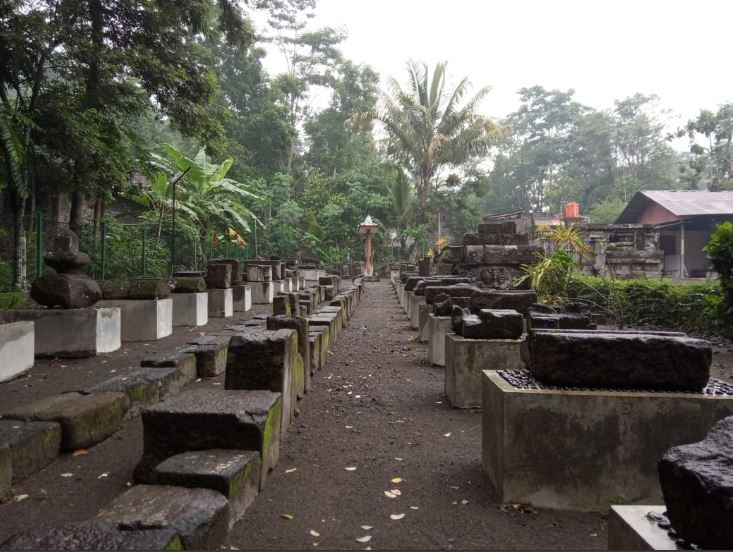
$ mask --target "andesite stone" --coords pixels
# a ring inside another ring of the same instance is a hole
[[[130,283],[107,281],[101,281],[97,283],[100,287],[103,299],[114,300],[120,300],[127,299],[130,291]]]
[[[202,336],[188,342],[182,352],[193,354],[196,359],[196,372],[199,377],[214,377],[224,372],[226,368],[228,353],[229,336]]]
[[[59,451],[61,439],[61,426],[55,422],[28,422],[13,420],[0,420],[0,449],[5,449],[9,451],[12,465],[12,482],[17,483],[44,468],[56,458]]]
[[[103,298],[98,283],[84,274],[68,273],[58,274],[48,274],[37,279],[33,282],[30,294],[33,299],[40,304],[49,307],[60,307],[73,309],[90,307]]]
[[[228,264],[219,264],[210,262],[207,266],[206,283],[208,289],[228,289],[231,287],[232,277],[232,267]]]
[[[466,297],[470,298],[474,292],[480,291],[479,288],[467,283],[459,283],[452,285],[443,285],[435,286],[429,285],[425,287],[425,296],[427,304],[433,304],[438,295],[443,294],[453,297]]]
[[[663,457],[658,464],[659,477],[668,516],[674,530],[680,537],[705,549],[726,550],[733,549],[733,415],[717,422],[701,442],[672,447]]]
[[[153,529],[170,528],[175,530],[181,538],[184,549],[213,549],[222,543],[228,534],[229,524],[229,512],[228,501],[221,493],[208,489],[191,489],[177,486],[159,485],[136,485],[115,499],[98,512],[96,519],[138,529]]]
[[[529,314],[529,307],[533,304],[537,302],[537,293],[531,290],[483,290],[472,293],[471,300],[471,311],[477,315],[481,309],[510,309],[518,312],[526,316]]]
[[[231,268],[231,286],[237,286],[243,284],[243,262],[233,259],[213,259],[207,262],[207,268],[213,264],[228,264]]]
[[[129,299],[138,300],[147,300],[168,298],[171,294],[171,289],[167,279],[159,278],[146,278],[135,280],[130,286],[128,297]]]
[[[200,276],[187,277],[185,276],[178,276],[174,278],[174,286],[173,293],[201,293],[205,292],[207,288],[205,279]]]
[[[477,339],[518,339],[522,336],[524,328],[523,317],[519,312],[509,309],[481,309],[478,315],[464,315],[461,330],[461,335],[466,338]]]
[[[594,330],[596,326],[589,315],[585,315],[568,313],[553,313],[551,314],[539,312],[533,310],[529,315],[529,321],[532,329],[569,329]]]
[[[528,368],[538,380],[547,385],[573,387],[697,391],[702,390],[709,381],[712,350],[710,342],[701,339],[657,334],[591,331],[585,332],[566,332],[560,331],[534,331],[530,333],[529,342],[530,359]]]
[[[470,311],[461,307],[457,305],[454,305],[452,310],[451,317],[451,326],[453,333],[460,335],[463,327],[463,318],[468,315],[471,315]]]
[[[286,295],[280,294],[273,297],[273,315],[276,316],[281,315],[290,317],[291,313],[291,307],[290,298]]]
[[[83,394],[91,394],[103,392],[117,391],[126,393],[130,400],[130,408],[135,409],[157,403],[168,395],[179,392],[185,385],[193,380],[190,373],[188,376],[175,367],[141,367],[101,382],[84,390]],[[192,374],[195,378],[195,365]]]
[[[14,535],[0,545],[0,550],[181,550],[183,545],[176,529],[169,527],[145,529],[128,527],[121,524],[96,520],[89,520],[83,522],[66,524],[54,527],[40,526]]]

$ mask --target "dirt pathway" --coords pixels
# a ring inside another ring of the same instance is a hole
[[[313,390],[300,404],[300,415],[283,444],[279,464],[244,519],[234,527],[227,543],[237,549],[558,549],[606,549],[605,519],[596,514],[581,514],[541,510],[529,513],[502,511],[480,467],[481,416],[478,411],[454,410],[443,397],[443,369],[428,365],[426,345],[417,343],[389,282],[371,283],[348,328],[341,334],[327,365],[313,380]],[[384,492],[396,489],[402,494],[389,499]],[[368,543],[355,540],[370,536]]]

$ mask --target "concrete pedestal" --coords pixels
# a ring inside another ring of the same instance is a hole
[[[657,471],[657,462],[670,447],[702,440],[717,421],[733,414],[733,396],[667,392],[653,393],[647,392],[526,389],[516,388],[494,371],[483,371],[482,465],[497,493],[500,502],[531,503],[540,507],[586,511],[607,511],[612,502],[622,500],[628,503],[661,503],[662,498]]]
[[[227,289],[211,289],[207,290],[208,294],[208,305],[209,317],[218,318],[233,316],[233,290],[229,288]]]
[[[119,307],[121,311],[121,335],[122,341],[147,341],[160,339],[172,334],[173,304],[173,299],[168,298],[164,299],[138,300],[104,300],[99,302],[100,307]]]
[[[119,349],[121,345],[121,312],[119,308],[96,307],[87,309],[29,309],[0,311],[0,322],[34,321],[34,342],[35,356],[44,357],[68,357],[77,358],[93,356],[100,353],[107,353]]]
[[[297,278],[296,276],[297,287],[297,291],[300,291],[305,289],[306,285],[305,281],[305,277],[299,276]]]
[[[204,293],[176,293],[172,295],[173,306],[172,309],[173,327],[186,326],[200,326],[205,325],[208,321],[208,295],[205,291]]]
[[[452,332],[451,316],[437,316],[432,313],[428,315],[427,333],[428,349],[428,359],[433,365],[440,366],[445,366],[445,335]]]
[[[298,277],[303,279],[304,283],[303,288],[307,287],[309,285],[317,284],[320,277],[325,275],[325,271],[318,269],[304,269],[298,268]]]
[[[30,321],[23,321],[6,324],[0,324],[0,382],[7,381],[31,369],[34,364],[34,323]]]
[[[445,393],[452,406],[460,408],[482,407],[482,370],[515,370],[525,368],[521,358],[521,348],[525,341],[524,337],[515,340],[509,339],[468,339],[449,332],[445,337]]]
[[[275,287],[273,283],[264,281],[262,282],[250,282],[249,284],[251,288],[252,300],[252,304],[272,304],[275,293],[274,291]]]
[[[240,285],[232,287],[233,299],[233,308],[234,312],[248,312],[252,307],[252,290],[250,285]]]
[[[419,313],[420,305],[425,305],[425,296],[417,296],[412,293],[410,304],[410,309],[408,314],[410,321],[410,327],[413,329],[419,329]]]
[[[433,306],[423,303],[418,306],[418,342],[427,342],[428,338],[428,317],[432,310]]]
[[[608,535],[608,550],[648,551],[659,550],[678,550],[677,543],[668,535],[668,531],[659,527],[656,522],[646,517],[647,513],[651,511],[661,513],[666,509],[664,505],[649,506],[645,505],[635,506],[611,506],[607,527]]]

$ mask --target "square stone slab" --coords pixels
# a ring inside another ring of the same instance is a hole
[[[208,489],[191,489],[174,486],[152,485],[136,485],[118,497],[98,512],[97,519],[139,529],[149,529],[172,528],[179,534],[185,549],[213,549],[219,546],[227,536],[229,525],[229,516],[228,501],[221,493]]]
[[[196,372],[199,377],[214,377],[224,372],[226,368],[228,350],[229,336],[204,336],[189,342],[187,347],[183,349],[183,352],[193,354],[196,359]]]
[[[62,431],[61,442],[61,450],[68,451],[89,447],[105,439],[117,430],[130,406],[130,399],[126,393],[118,392],[104,392],[88,395],[76,393],[67,393],[51,396],[16,408],[3,414],[3,418],[27,421],[54,421],[59,423]]]
[[[261,460],[259,452],[255,451],[216,449],[196,451],[180,454],[170,458],[157,466],[151,473],[150,478],[151,483],[162,485],[169,485],[193,488],[207,488],[220,492],[229,500],[230,514],[230,528],[241,518],[257,496],[260,484]]]
[[[66,524],[56,527],[38,527],[15,535],[0,545],[0,550],[178,550],[182,549],[182,543],[177,531],[171,527],[147,529],[131,529],[109,522],[91,520],[83,522]]]
[[[0,449],[7,449],[10,453],[12,468],[12,482],[17,483],[44,468],[54,460],[58,455],[61,439],[61,426],[55,422],[26,422],[14,420],[0,420]]]
[[[143,456],[135,470],[136,479],[146,481],[150,471],[166,459],[179,454],[196,450],[219,449],[255,450],[260,452],[262,460],[260,481],[262,486],[269,471],[274,468],[279,458],[280,420],[282,413],[282,403],[281,394],[268,391],[240,391],[209,389],[196,389],[186,391],[142,412],[144,449]]]

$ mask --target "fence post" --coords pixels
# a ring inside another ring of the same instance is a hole
[[[144,278],[146,274],[146,249],[147,233],[147,229],[143,226],[142,233],[142,240],[141,263],[141,274]]]
[[[40,278],[43,273],[43,250],[44,241],[43,236],[44,232],[43,225],[43,214],[39,212],[35,215],[37,216],[36,231],[36,268],[35,272],[36,278]]]
[[[102,222],[100,225],[101,240],[100,249],[101,247],[100,257],[101,255],[100,279],[105,281],[106,275],[106,223]]]

